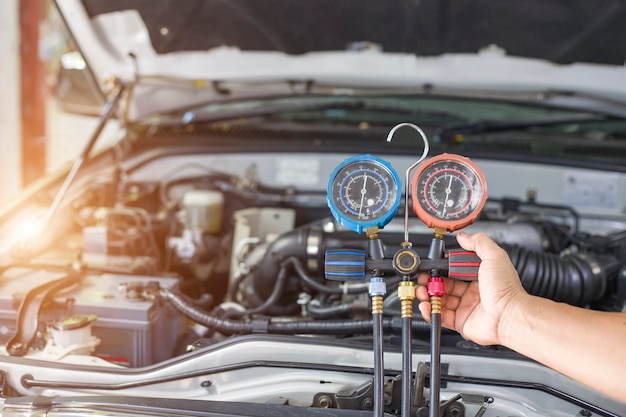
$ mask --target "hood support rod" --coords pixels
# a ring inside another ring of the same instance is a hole
[[[56,195],[46,214],[45,218],[44,229],[58,209],[62,201],[79,170],[89,155],[106,124],[111,118],[117,105],[123,96],[125,90],[124,86],[116,82],[114,89],[116,90],[113,98],[107,101],[99,116],[99,120],[95,130],[74,163]]]

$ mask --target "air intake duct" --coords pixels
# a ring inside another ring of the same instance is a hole
[[[601,298],[606,290],[608,277],[612,274],[613,269],[617,270],[618,263],[616,259],[610,256],[601,256],[588,253],[575,253],[562,256],[554,254],[531,251],[523,248],[503,245],[510,257],[519,274],[523,287],[531,294],[578,306],[585,306]]]

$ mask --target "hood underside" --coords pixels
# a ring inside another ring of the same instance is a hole
[[[509,55],[541,59],[560,64],[583,62],[622,66],[626,59],[626,32],[619,23],[626,13],[623,2],[608,0],[593,2],[564,0],[558,1],[535,0],[520,2],[432,0],[388,2],[355,0],[307,0],[303,1],[283,0],[250,1],[246,0],[209,0],[165,1],[133,0],[112,1],[84,0],[86,11],[91,19],[99,15],[129,9],[136,9],[145,23],[156,53],[162,54],[180,51],[207,50],[222,46],[232,46],[251,51],[279,51],[288,54],[301,54],[314,51],[344,50],[361,46],[365,43],[376,45],[386,52],[397,52],[428,56],[450,53],[474,53],[492,43],[505,50]]]
[[[303,1],[283,0],[247,1],[243,0],[153,1],[144,0],[102,1],[56,0],[88,65],[102,87],[113,77],[134,86],[131,99],[127,100],[126,118],[135,120],[151,113],[171,110],[207,101],[224,99],[221,83],[244,84],[244,89],[228,87],[235,97],[294,93],[294,82],[316,88],[420,91],[509,92],[541,93],[556,91],[620,101],[626,92],[620,90],[626,83],[624,67],[626,32],[619,23],[625,12],[622,2],[611,0],[591,3],[579,1],[533,1],[520,3],[488,1],[397,1],[391,2],[348,0],[337,2],[330,0]]]

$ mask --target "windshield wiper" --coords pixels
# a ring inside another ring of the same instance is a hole
[[[373,112],[380,113],[398,114],[404,116],[415,116],[444,118],[453,121],[466,121],[467,119],[457,114],[438,110],[428,110],[417,108],[412,108],[405,106],[398,106],[383,104],[375,104],[369,103],[365,100],[350,100],[348,101],[336,100],[331,102],[278,105],[267,105],[252,109],[243,109],[231,111],[217,112],[213,114],[204,114],[200,111],[196,112],[191,111],[186,113],[183,117],[187,123],[202,122],[202,123],[213,122],[220,122],[237,119],[244,119],[311,112],[336,110],[341,111],[345,110]],[[333,119],[337,117],[329,113],[327,119]]]
[[[489,133],[518,130],[525,130],[537,127],[547,127],[571,124],[600,122],[619,119],[614,117],[603,115],[597,115],[583,115],[576,117],[569,117],[551,118],[511,120],[499,121],[490,121],[484,120],[474,123],[439,129],[434,135],[435,139],[442,142],[459,135],[466,135],[470,136],[482,133]]]

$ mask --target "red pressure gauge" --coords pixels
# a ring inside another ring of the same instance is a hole
[[[469,158],[458,155],[445,153],[429,159],[421,164],[412,178],[411,189],[413,209],[415,213],[429,228],[440,227],[450,232],[463,228],[473,223],[478,217],[487,199],[487,188],[484,175],[481,171]]]

